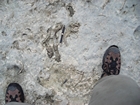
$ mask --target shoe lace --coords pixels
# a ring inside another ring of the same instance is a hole
[[[117,68],[117,63],[118,59],[117,57],[114,61],[113,58],[113,57],[110,58],[111,62],[109,65],[109,69],[110,75],[111,73],[116,74]]]
[[[113,57],[110,58],[111,62],[110,63],[106,62],[102,65],[102,67],[105,73],[108,75],[114,74],[115,75],[118,70],[119,73],[119,70],[117,68],[118,63],[117,65],[118,58],[117,57],[114,61]]]

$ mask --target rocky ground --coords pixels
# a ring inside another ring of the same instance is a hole
[[[127,75],[133,78],[140,86],[140,43],[140,0],[0,0],[0,87],[0,105],[4,105],[5,91],[8,84],[12,82],[17,82],[22,86],[26,97],[26,102],[35,105],[87,105],[89,101],[92,88],[99,78],[102,72],[101,66],[102,64],[102,59],[104,52],[110,45],[114,44],[119,46],[122,58],[121,75]],[[60,42],[62,30],[65,27],[63,40]]]

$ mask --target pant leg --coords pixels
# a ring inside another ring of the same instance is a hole
[[[29,105],[31,104],[24,103],[14,102],[10,102],[4,105]]]
[[[89,105],[140,105],[140,88],[136,83],[135,81],[130,78],[126,76],[118,75],[117,76],[113,75],[114,76],[108,76],[103,78],[97,83],[93,89],[93,92],[90,100]]]

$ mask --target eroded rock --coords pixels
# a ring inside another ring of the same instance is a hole
[[[135,39],[140,40],[140,24],[134,31],[133,36],[134,34]]]
[[[66,8],[69,12],[69,16],[72,17],[73,16],[75,12],[71,4],[69,3],[66,7]]]

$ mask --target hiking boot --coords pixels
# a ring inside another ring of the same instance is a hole
[[[24,94],[21,86],[17,83],[13,83],[9,84],[9,85],[6,91],[5,100],[6,103],[11,102],[24,102]]]
[[[118,46],[114,45],[113,45],[109,47],[106,51],[103,57],[103,62],[102,60],[103,64],[102,66],[103,72],[101,76],[101,78],[105,76],[114,75],[118,75],[120,73],[121,61],[121,57],[120,52]]]

